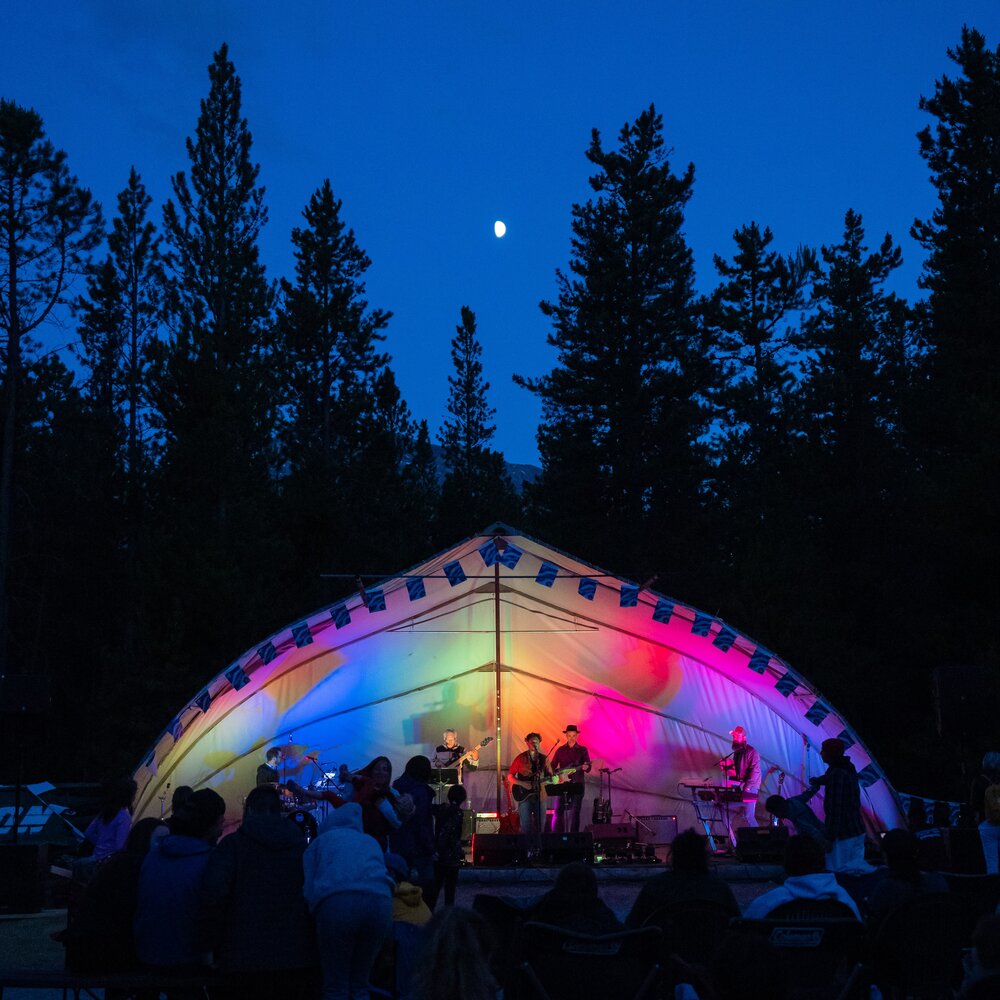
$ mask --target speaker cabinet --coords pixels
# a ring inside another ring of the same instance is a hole
[[[573,833],[544,833],[541,838],[539,860],[544,864],[560,865],[578,861],[592,864],[594,857],[594,836],[590,831]]]
[[[637,838],[641,844],[666,845],[672,844],[678,833],[678,819],[676,815],[651,815],[637,817]]]
[[[589,824],[586,829],[592,836],[594,841],[606,844],[610,842],[627,842],[636,840],[636,825],[632,823],[609,823],[605,824]]]
[[[783,860],[786,846],[789,838],[788,827],[742,827],[737,830],[736,856],[742,861],[763,862],[779,862]]]
[[[477,833],[473,836],[472,847],[473,865],[481,867],[508,867],[527,864],[527,843],[525,838],[518,834]]]

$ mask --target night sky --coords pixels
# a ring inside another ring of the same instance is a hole
[[[212,53],[225,41],[243,83],[244,104],[271,216],[261,246],[271,278],[291,274],[290,233],[311,193],[328,177],[344,203],[343,215],[372,259],[368,288],[371,304],[394,311],[387,344],[404,396],[415,414],[436,429],[444,412],[450,343],[462,303],[477,312],[498,430],[495,444],[514,462],[537,462],[534,434],[540,410],[534,398],[511,384],[511,373],[539,376],[554,363],[538,301],[555,295],[554,270],[567,264],[571,205],[589,196],[585,152],[594,126],[611,146],[620,127],[655,101],[678,173],[694,161],[695,187],[685,223],[701,291],[714,285],[713,252],[731,256],[732,230],[753,219],[772,227],[779,249],[838,242],[848,206],[862,212],[873,248],[888,230],[902,246],[906,263],[891,287],[914,298],[922,253],[908,236],[910,223],[934,210],[934,192],[914,134],[931,121],[916,105],[952,67],[945,49],[957,44],[963,22],[982,30],[991,48],[1000,43],[1000,3],[990,2],[688,3],[390,3],[106,2],[57,0],[42,7],[4,0],[0,14],[0,95],[40,112],[53,143],[67,151],[71,168],[111,213],[133,163],[159,206],[170,193],[169,176],[189,167],[183,142],[194,130]],[[43,336],[49,347],[71,340],[71,331],[50,330]],[[509,226],[504,240],[492,235],[496,218]]]

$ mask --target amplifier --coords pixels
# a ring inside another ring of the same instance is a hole
[[[649,815],[636,817],[637,823],[637,837],[640,843],[656,845],[667,845],[672,844],[678,833],[678,819],[676,815]]]
[[[494,816],[488,816],[476,815],[474,833],[477,834],[495,834],[499,833],[500,821],[498,817]],[[465,835],[465,829],[463,823],[463,838]]]
[[[527,843],[525,838],[518,834],[477,833],[473,836],[472,847],[472,862],[474,866],[489,867],[505,867],[523,865],[527,863]]]
[[[606,844],[613,841],[636,841],[636,823],[607,823],[605,824],[591,824],[586,827],[586,831],[592,834],[593,840]]]
[[[541,835],[540,848],[540,861],[546,864],[564,864],[576,861],[592,864],[594,859],[594,837],[590,831],[573,833],[549,833]]]
[[[741,827],[736,830],[737,840],[735,849],[737,857],[743,861],[761,862],[766,861],[779,862],[783,860],[789,834],[788,827]]]

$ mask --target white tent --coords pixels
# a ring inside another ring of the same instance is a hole
[[[718,618],[633,584],[499,524],[395,577],[299,620],[244,653],[200,692],[165,729],[134,774],[140,790],[136,815],[158,815],[173,786],[213,787],[226,799],[229,819],[236,820],[268,746],[293,745],[289,775],[304,784],[320,775],[312,757],[330,769],[343,762],[356,769],[383,752],[394,761],[394,777],[411,755],[431,754],[445,727],[454,727],[467,747],[494,736],[475,775],[465,774],[473,806],[483,812],[498,806],[497,764],[504,771],[530,730],[543,734],[543,751],[552,748],[570,722],[577,725],[595,763],[584,806],[585,817],[598,790],[598,767],[614,768],[612,799],[615,815],[677,815],[681,828],[697,824],[687,784],[720,777],[714,765],[730,748],[729,729],[742,724],[761,755],[764,799],[784,776],[783,795],[796,794],[825,769],[818,752],[823,739],[839,736],[862,777],[864,814],[871,830],[903,825],[898,796],[849,723],[806,679],[777,656]]]

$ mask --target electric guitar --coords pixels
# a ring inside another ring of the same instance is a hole
[[[579,764],[555,771],[550,776],[541,772],[534,774],[530,781],[518,779],[512,779],[511,793],[515,801],[519,803],[531,795],[539,795],[542,784],[554,784],[559,782],[562,777],[573,773],[581,769]]]
[[[487,746],[494,741],[494,736],[486,736],[477,746],[470,749],[454,761],[448,764],[440,765],[439,769],[456,769],[459,767],[475,753]],[[435,763],[440,759],[435,757]]]

